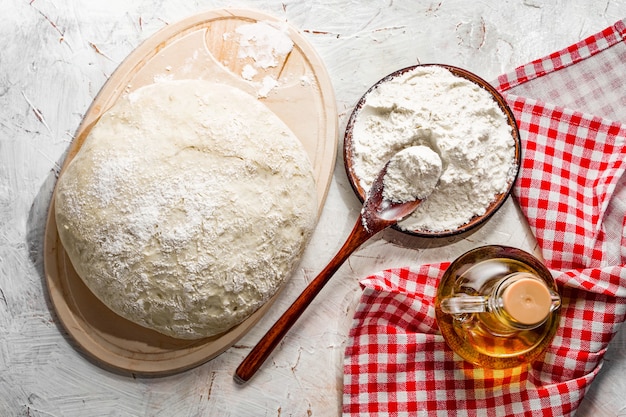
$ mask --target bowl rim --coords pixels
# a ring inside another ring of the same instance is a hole
[[[495,87],[477,75],[465,69],[447,64],[428,63],[408,66],[393,72],[383,77],[373,84],[359,99],[351,113],[345,129],[343,144],[343,152],[344,168],[352,189],[361,203],[365,202],[367,191],[359,184],[359,179],[354,172],[353,161],[352,137],[354,126],[369,94],[381,84],[417,68],[434,66],[445,68],[454,75],[466,79],[484,89],[491,95],[505,115],[508,123],[511,128],[511,133],[515,146],[513,173],[510,178],[506,191],[496,195],[494,201],[486,207],[485,213],[479,216],[475,216],[466,223],[455,229],[441,231],[413,230],[406,230],[395,224],[393,228],[402,233],[414,236],[429,238],[449,237],[459,235],[474,229],[483,224],[497,212],[511,193],[520,171],[522,147],[517,122],[507,102]]]

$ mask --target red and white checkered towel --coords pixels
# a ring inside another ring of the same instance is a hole
[[[435,321],[433,301],[438,281],[449,263],[417,266],[384,271],[362,280],[363,293],[355,315],[345,353],[343,416],[447,416],[451,415],[484,416],[524,415],[565,416],[573,414],[599,370],[607,346],[626,316],[626,122],[626,94],[626,24],[624,20],[585,40],[499,77],[495,84],[508,102],[518,121],[523,144],[523,164],[513,192],[537,239],[546,263],[559,283],[563,304],[560,328],[545,356],[531,365],[504,370],[482,369],[465,362],[446,345]]]

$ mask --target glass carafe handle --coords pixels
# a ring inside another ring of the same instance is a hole
[[[488,297],[482,296],[472,296],[464,294],[453,297],[449,297],[441,301],[440,306],[441,310],[446,313],[456,315],[470,313],[480,313],[488,311]]]

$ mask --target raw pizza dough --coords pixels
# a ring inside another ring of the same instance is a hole
[[[315,225],[317,217],[316,189],[311,164],[300,142],[284,123],[257,99],[233,87],[195,80],[161,82],[140,88],[123,98],[96,123],[79,152],[60,177],[55,196],[55,213],[60,239],[78,275],[102,302],[122,317],[172,337],[187,339],[203,338],[224,332],[246,319],[275,293],[297,264]]]

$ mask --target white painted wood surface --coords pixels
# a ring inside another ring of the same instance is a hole
[[[550,0],[417,1],[411,0],[361,1],[337,0],[315,1],[287,0],[179,1],[0,0],[3,18],[0,27],[0,416],[332,416],[340,414],[343,348],[359,292],[358,279],[383,268],[452,259],[469,248],[486,243],[503,243],[533,251],[535,241],[525,233],[522,219],[511,201],[481,229],[462,240],[451,239],[443,243],[408,237],[391,230],[366,244],[344,265],[250,383],[242,387],[233,383],[232,373],[248,351],[343,243],[361,207],[349,186],[340,156],[322,217],[301,265],[268,315],[236,345],[212,361],[183,373],[159,379],[116,374],[97,367],[81,354],[62,330],[46,297],[42,263],[43,227],[56,172],[85,111],[107,78],[132,50],[162,26],[207,9],[227,7],[253,8],[285,19],[302,31],[324,60],[334,85],[342,130],[354,104],[370,85],[389,72],[415,63],[438,62],[463,67],[489,80],[517,66],[578,41],[626,17],[626,0],[600,1],[578,0]],[[609,347],[603,369],[585,399],[577,415],[596,417],[626,415],[626,329],[622,329]]]

